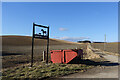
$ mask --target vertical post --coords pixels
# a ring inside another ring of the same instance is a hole
[[[35,27],[33,22],[33,28],[32,41],[32,48],[31,61],[31,68],[33,65],[33,59],[34,47],[34,37]]]
[[[106,42],[106,34],[103,36],[105,37],[104,42],[104,50],[105,52]]]
[[[77,46],[76,49],[78,49]]]
[[[43,52],[43,62],[45,62],[45,56],[46,52],[44,50]]]
[[[47,30],[48,34],[47,32],[48,37],[47,42],[47,57],[46,62],[48,65],[48,58],[49,46],[49,25],[48,28],[48,32]]]

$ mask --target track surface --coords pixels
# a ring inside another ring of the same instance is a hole
[[[105,58],[108,63],[108,65],[104,65],[99,67],[99,66],[89,70],[83,73],[77,73],[65,76],[61,77],[64,78],[118,78],[118,69],[119,65],[118,60],[118,56],[110,55],[102,52],[98,50],[92,49],[94,50],[96,54],[98,54],[103,57]]]

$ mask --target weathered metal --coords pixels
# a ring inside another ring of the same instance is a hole
[[[40,25],[33,23],[33,29],[32,42],[32,48],[31,61],[31,68],[33,65],[33,61],[34,47],[34,38],[43,39],[47,39],[47,57],[46,62],[48,65],[48,58],[49,44],[49,25],[48,27],[46,26]],[[41,33],[37,34],[35,32],[35,27],[40,27],[48,29],[46,30],[48,31],[44,31],[44,29],[41,29],[42,33],[43,31],[43,36]],[[46,35],[45,36],[45,34],[46,34]]]
[[[51,61],[54,63],[68,63],[76,57],[80,57],[83,58],[81,56],[83,55],[83,51],[80,49],[72,49],[68,50],[53,50],[49,51],[51,52]]]

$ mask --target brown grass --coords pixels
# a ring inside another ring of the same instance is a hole
[[[31,60],[31,48],[32,38],[28,36],[3,36],[2,39],[3,43],[2,41],[2,48],[3,46],[2,52],[3,56],[2,65],[3,63],[3,68],[15,67],[16,66],[25,64],[30,62]],[[78,48],[82,48],[84,51],[85,53],[86,49],[86,44],[79,44],[71,42],[63,41],[65,40],[50,39],[50,50],[61,49],[75,49],[76,47]],[[34,62],[38,62],[42,61],[42,51],[45,50],[46,52],[46,40],[40,39],[35,39],[34,55]],[[50,59],[50,52],[49,54],[49,61]]]
[[[106,51],[111,53],[118,54],[120,50],[118,48],[118,44],[120,43],[114,42],[110,43],[106,43],[105,50]],[[104,43],[92,43],[92,45],[91,43],[92,47],[99,49],[103,51],[104,51]]]
[[[32,44],[32,37],[28,36],[2,36],[2,45],[5,46],[31,46]],[[68,44],[78,44],[80,43],[66,41],[63,40],[53,39],[50,38],[50,45],[60,45],[65,44],[63,45]],[[48,40],[39,39],[35,39],[35,45],[37,46],[46,45],[47,41]]]

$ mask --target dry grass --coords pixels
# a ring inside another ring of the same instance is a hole
[[[3,58],[2,60],[3,68],[16,67],[14,66],[22,65],[28,63],[30,63],[31,59],[31,41],[32,43],[31,39],[33,38],[26,36],[4,36],[2,37],[3,43],[3,48],[2,50]],[[82,48],[84,51],[85,53],[86,49],[86,44],[80,44],[74,43],[70,42],[72,43],[66,41],[54,39],[50,39],[50,50],[61,49],[75,49],[76,47],[78,48]],[[45,50],[46,52],[46,41],[44,40],[37,39],[35,40],[34,55],[34,62],[38,62],[42,61],[42,51]],[[50,58],[50,52],[49,54],[49,60]]]
[[[2,37],[2,45],[5,46],[31,46],[32,44],[32,37],[28,36],[1,36],[0,37]],[[78,43],[61,40],[55,39],[50,39],[50,45],[57,45],[70,44],[78,44]],[[48,40],[40,39],[35,39],[35,46],[41,46],[46,45],[47,41]]]
[[[82,64],[54,64],[50,63],[49,65],[45,65],[45,63],[42,63],[42,51],[45,50],[46,50],[46,42],[45,40],[35,39],[34,56],[34,66],[31,68],[29,68],[31,59],[31,46],[32,38],[27,36],[3,36],[2,38],[3,42],[2,47],[3,45],[3,51],[2,53],[3,57],[2,62],[3,66],[3,79],[14,78],[22,78],[20,79],[29,78],[40,78],[40,79],[52,77],[57,77],[61,75],[61,76],[71,74],[71,73],[82,72],[86,71],[88,68],[92,68],[93,66]],[[81,44],[70,42],[65,41],[61,40],[54,39],[50,39],[50,50],[71,49],[75,49],[77,47],[79,49],[83,49],[83,52],[86,53],[87,44]],[[49,62],[50,60],[50,52],[49,54]]]
[[[118,43],[116,42],[112,43],[106,43],[105,46],[106,44],[105,49],[105,51],[111,53],[115,54],[119,54],[120,49],[119,51],[118,47]],[[93,43],[91,44],[92,46],[93,47],[97,49],[101,49],[100,50],[104,51],[104,47],[104,43]]]
[[[33,78],[40,79],[52,77],[55,77],[53,78],[60,76],[62,76],[78,72],[83,72],[87,70],[88,68],[92,68],[94,66],[90,66],[82,64],[55,64],[49,63],[51,64],[47,65],[43,63],[35,63],[33,67],[31,68],[28,67],[30,66],[22,66],[9,69],[7,69],[3,70],[3,79],[5,78],[9,78],[14,79],[12,78],[16,79],[19,78],[23,79],[26,78],[30,79],[28,78],[35,79]]]

